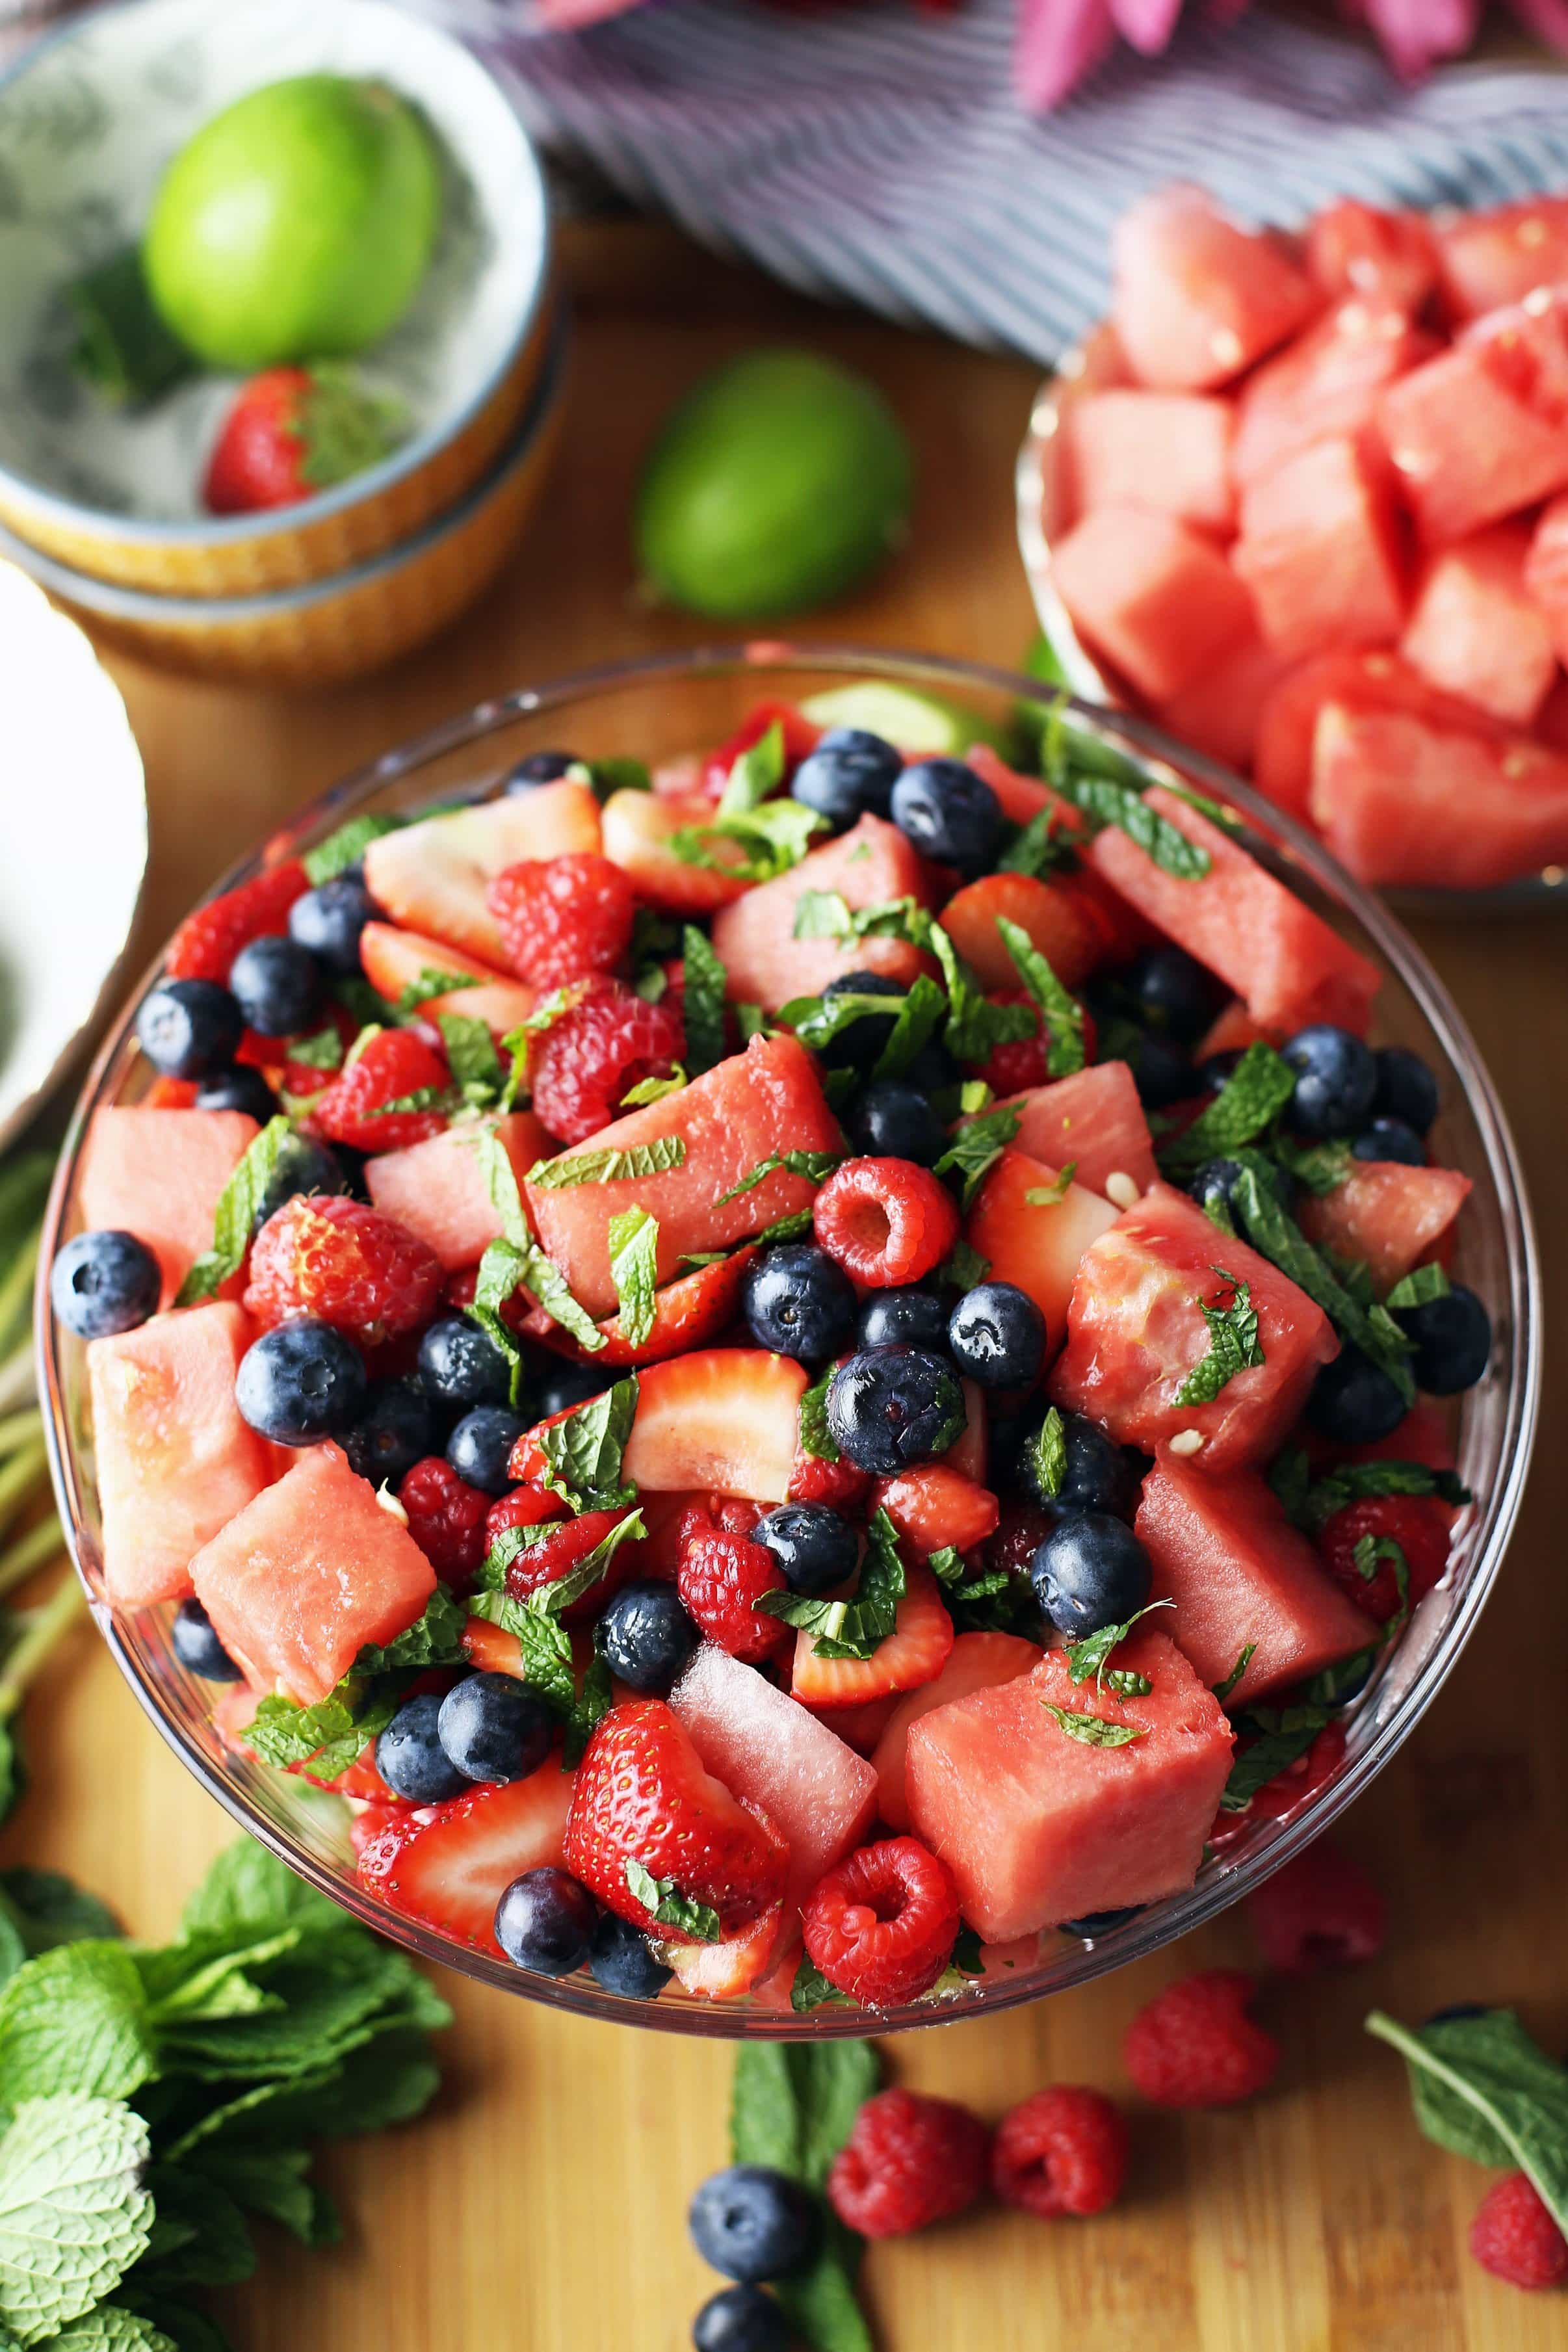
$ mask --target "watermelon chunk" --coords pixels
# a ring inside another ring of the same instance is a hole
[[[1032,1671],[1043,1654],[1037,1643],[1002,1632],[982,1631],[958,1634],[946,1664],[935,1680],[899,1698],[870,1759],[879,1788],[877,1811],[889,1828],[902,1832],[910,1826],[905,1776],[909,1732],[915,1722],[935,1709],[970,1696],[976,1691],[996,1687]]]
[[[1120,217],[1113,237],[1114,284],[1112,315],[1120,342],[1135,374],[1144,384],[1173,390],[1208,390],[1227,383],[1305,324],[1322,302],[1317,289],[1274,236],[1247,231],[1225,216],[1204,190],[1184,184],[1147,196]]]
[[[1120,1441],[1162,1455],[1172,1441],[1196,1431],[1205,1442],[1195,1458],[1207,1475],[1268,1460],[1292,1429],[1319,1367],[1338,1353],[1338,1342],[1325,1315],[1301,1290],[1247,1244],[1220,1234],[1195,1202],[1160,1181],[1093,1244],[1079,1268],[1068,1317],[1068,1342],[1048,1379],[1049,1394],[1059,1406],[1090,1415]],[[1208,1354],[1212,1340],[1199,1302],[1226,1306],[1232,1297],[1231,1279],[1248,1285],[1264,1361],[1236,1372],[1209,1403],[1182,1405],[1174,1401],[1189,1372]]]
[[[1374,426],[1378,397],[1384,387],[1439,351],[1437,339],[1414,327],[1405,308],[1360,298],[1340,304],[1248,380],[1239,395],[1233,463],[1236,479],[1244,488],[1261,479],[1305,448],[1337,436],[1356,439]]]
[[[987,1941],[999,1943],[1085,1914],[1152,1902],[1186,1888],[1195,1879],[1206,1835],[1230,1769],[1233,1738],[1218,1704],[1167,1636],[1141,1626],[1117,1652],[1117,1664],[1148,1678],[1152,1689],[1143,1697],[1121,1700],[1089,1683],[1073,1685],[1063,1654],[1050,1652],[1031,1674],[934,1710],[911,1726],[907,1743],[906,1788],[914,1830],[947,1864],[957,1883],[963,1916]],[[1085,1744],[1061,1728],[1047,1706],[1133,1727],[1140,1736],[1116,1748]]]
[[[1129,1177],[1141,1193],[1154,1181],[1157,1173],[1148,1124],[1131,1069],[1126,1063],[1113,1060],[1092,1065],[1068,1076],[1005,1099],[991,1108],[1017,1108],[1021,1119],[1014,1142],[1016,1150],[1056,1169],[1076,1161],[1076,1181],[1089,1191],[1105,1196],[1109,1181],[1118,1173]]]
[[[1164,727],[1181,741],[1237,770],[1245,772],[1252,762],[1258,732],[1266,705],[1290,666],[1254,625],[1209,667],[1193,679],[1181,692],[1159,704],[1157,714]]]
[[[492,1132],[504,1149],[521,1186],[528,1170],[552,1150],[552,1139],[532,1112],[516,1112],[490,1120],[450,1129],[409,1148],[375,1156],[365,1163],[365,1181],[373,1203],[427,1244],[448,1273],[477,1265],[489,1243],[500,1234],[502,1223],[491,1198],[473,1142],[481,1131]]]
[[[1568,281],[1568,197],[1542,195],[1484,211],[1459,214],[1436,228],[1436,245],[1443,294],[1448,309],[1460,320],[1471,319],[1522,300],[1536,289]]]
[[[963,754],[965,761],[993,788],[1005,818],[1014,824],[1026,825],[1040,812],[1050,809],[1055,820],[1052,830],[1071,837],[1081,834],[1084,821],[1074,804],[1040,778],[1025,774],[1005,763],[990,743],[975,742]]]
[[[1170,1633],[1203,1683],[1218,1686],[1233,1674],[1244,1648],[1256,1645],[1245,1671],[1226,1696],[1231,1712],[1270,1691],[1307,1677],[1375,1643],[1379,1628],[1346,1597],[1323,1568],[1309,1540],[1293,1527],[1262,1475],[1249,1471],[1217,1479],[1175,1463],[1162,1462],[1145,1477],[1134,1527],[1153,1564],[1152,1599],[1175,1603],[1156,1621]]]
[[[363,857],[367,888],[397,926],[439,940],[502,972],[510,965],[501,935],[486,900],[489,882],[517,861],[601,850],[599,805],[589,785],[563,779],[521,793],[428,817],[372,841]]]
[[[1300,1227],[1310,1240],[1350,1260],[1365,1260],[1372,1281],[1381,1296],[1434,1252],[1451,1228],[1472,1188],[1471,1180],[1451,1168],[1352,1160],[1343,1181],[1326,1195],[1303,1198],[1300,1212]]]
[[[1253,481],[1244,489],[1234,564],[1253,594],[1264,637],[1279,653],[1293,660],[1323,651],[1385,643],[1399,634],[1405,616],[1405,560],[1399,522],[1385,469],[1347,436],[1319,440]]]
[[[1568,857],[1568,759],[1522,738],[1500,740],[1440,729],[1409,714],[1364,712],[1331,701],[1320,712],[1313,744],[1311,815],[1331,849],[1360,878],[1379,884],[1465,888],[1504,883]]]
[[[1247,591],[1211,541],[1172,517],[1129,506],[1104,506],[1085,516],[1052,551],[1054,583],[1078,630],[1149,699],[1160,702],[1177,694],[1253,628],[1253,613]]]
[[[1379,425],[1405,496],[1428,544],[1444,545],[1538,502],[1568,484],[1568,431],[1542,417],[1498,377],[1482,349],[1459,345],[1420,365],[1389,386],[1379,398]]]
[[[706,915],[740,898],[752,886],[744,880],[682,859],[669,845],[673,835],[686,828],[713,826],[715,804],[706,793],[695,790],[683,795],[628,789],[615,793],[605,805],[602,815],[604,855],[631,876],[640,898],[679,914]],[[742,843],[716,835],[710,845],[715,856],[732,864],[744,864],[747,854]]]
[[[190,1594],[189,1563],[203,1546],[259,1494],[272,1472],[268,1450],[239,1414],[233,1391],[239,1360],[255,1334],[238,1305],[217,1302],[156,1317],[136,1329],[90,1342],[87,1350],[94,1446],[101,1517],[104,1584],[112,1605],[130,1610]]]
[[[435,1591],[434,1570],[402,1523],[378,1503],[374,1487],[353,1472],[341,1450],[330,1442],[303,1452],[286,1475],[254,1497],[191,1560],[191,1581],[224,1645],[254,1681],[309,1706],[325,1698],[366,1643],[386,1644],[419,1617]]]
[[[1117,1222],[1118,1213],[1100,1193],[1070,1181],[1059,1200],[1030,1202],[1030,1192],[1053,1192],[1058,1183],[1058,1171],[1016,1149],[1008,1149],[987,1175],[964,1226],[966,1241],[989,1263],[989,1278],[1008,1282],[1026,1291],[1047,1319],[1048,1347],[1058,1344],[1067,1324],[1068,1304],[1081,1261],[1095,1241]]]
[[[525,1187],[529,1215],[547,1252],[564,1274],[575,1297],[595,1318],[615,1312],[618,1297],[611,1270],[607,1230],[610,1218],[636,1204],[658,1220],[656,1282],[670,1282],[681,1255],[726,1248],[813,1202],[814,1189],[807,1180],[781,1169],[723,1206],[720,1198],[772,1154],[791,1150],[837,1152],[843,1149],[837,1119],[827,1107],[811,1056],[793,1037],[783,1034],[754,1038],[745,1052],[723,1061],[679,1091],[619,1118],[574,1150],[573,1158],[587,1150],[630,1150],[675,1138],[685,1147],[679,1164],[662,1173],[561,1186],[536,1180]]]
[[[1089,854],[1098,871],[1152,924],[1226,982],[1262,1025],[1289,1032],[1315,1021],[1328,1021],[1364,1033],[1379,982],[1377,969],[1226,833],[1178,797],[1156,787],[1146,795],[1147,803],[1208,854],[1209,872],[1196,880],[1169,874],[1118,827],[1108,827],[1094,838]]]
[[[1568,658],[1568,497],[1555,499],[1544,509],[1529,541],[1523,583],[1525,593],[1535,604],[1534,625],[1547,628],[1551,650],[1558,659]],[[1568,750],[1568,740],[1557,746]]]
[[[1290,669],[1269,696],[1260,716],[1253,761],[1253,782],[1276,803],[1303,817],[1310,813],[1314,735],[1321,709],[1332,701],[1355,709],[1410,711],[1445,729],[1486,735],[1493,727],[1480,709],[1440,691],[1394,654],[1384,652],[1321,655]]]
[[[1348,198],[1325,208],[1313,218],[1308,231],[1306,258],[1310,274],[1330,298],[1358,296],[1374,304],[1394,303],[1413,316],[1421,310],[1436,287],[1438,275],[1438,243],[1427,220],[1416,212],[1383,210]]]
[[[1475,704],[1500,721],[1530,727],[1557,675],[1557,653],[1551,622],[1527,586],[1525,572],[1531,542],[1528,527],[1512,522],[1495,525],[1436,555],[1426,568],[1400,647],[1404,658],[1437,688]]]
[[[624,1476],[634,1486],[657,1492],[705,1490],[776,1505],[787,1498],[795,1468],[800,1400],[809,1383],[805,1370],[793,1360],[746,1349],[710,1349],[646,1367],[640,1372],[637,1408],[623,1461]],[[513,1453],[512,1475],[519,1475],[518,1456]]]
[[[162,1273],[161,1305],[170,1305],[195,1258],[213,1246],[216,1203],[245,1150],[259,1131],[254,1118],[236,1111],[112,1106],[94,1111],[84,1149],[79,1183],[82,1221],[90,1229],[118,1228],[132,1232],[154,1253]]]
[[[895,826],[868,814],[846,834],[813,850],[789,873],[751,889],[732,906],[722,908],[712,920],[712,942],[728,975],[728,993],[733,1002],[751,1002],[774,1012],[795,997],[819,995],[829,981],[847,971],[875,971],[907,986],[923,967],[923,959],[907,941],[892,939],[795,939],[795,925],[800,899],[808,891],[838,894],[853,912],[908,896],[924,903],[931,895],[926,871],[917,854]]]
[[[1163,512],[1198,528],[1226,532],[1233,526],[1235,501],[1229,462],[1234,412],[1228,401],[1211,396],[1112,388],[1068,404],[1066,414],[1076,508],[1080,514],[1106,505],[1130,505]]]

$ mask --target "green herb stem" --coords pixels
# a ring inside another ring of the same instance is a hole
[[[19,1706],[34,1676],[85,1609],[87,1598],[75,1572],[67,1572],[47,1601],[26,1619],[25,1629],[0,1673],[0,1723],[9,1719]]]

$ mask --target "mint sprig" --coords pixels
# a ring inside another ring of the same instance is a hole
[[[814,1654],[827,1659],[868,1659],[895,1631],[898,1605],[905,1592],[905,1573],[897,1530],[885,1509],[879,1507],[872,1515],[854,1598],[835,1601],[787,1591],[765,1593],[754,1605],[755,1609],[813,1635]]]
[[[674,1879],[658,1879],[635,1857],[627,1861],[625,1869],[626,1884],[634,1900],[642,1905],[655,1923],[673,1927],[699,1942],[711,1944],[720,1941],[721,1929],[719,1912],[682,1892]]]
[[[184,1307],[214,1296],[240,1267],[249,1245],[255,1219],[282,1154],[295,1134],[292,1121],[279,1115],[270,1119],[246,1149],[225,1186],[216,1207],[213,1248],[196,1258],[183,1281],[174,1304]]]
[[[688,923],[680,933],[683,968],[682,1003],[687,1066],[694,1076],[714,1066],[725,1057],[724,1019],[728,982],[725,969],[706,934],[697,925]]]
[[[1406,2062],[1415,2118],[1425,2136],[1439,2147],[1484,2166],[1524,2170],[1560,2229],[1568,2230],[1568,2070],[1546,2054],[1508,2010],[1489,2010],[1477,2016],[1437,2018],[1413,2031],[1377,2010],[1365,2019],[1365,2031],[1397,2050]]]
[[[1083,1069],[1086,1060],[1083,1007],[1062,984],[1050,964],[1020,925],[1004,917],[997,917],[996,929],[1027,992],[1039,1009],[1041,1024],[1047,1040],[1047,1076],[1058,1079]]]
[[[881,2085],[881,2063],[872,2044],[846,2039],[798,2043],[751,2042],[737,2050],[731,2116],[732,2160],[782,2170],[820,2197],[834,2158],[847,2140],[862,2105]],[[818,2248],[805,2266],[778,2279],[773,2287],[791,2330],[811,2352],[873,2352],[873,2340],[854,2284],[864,2242],[846,2228],[824,2203]],[[804,1959],[795,1981],[808,1996],[816,1972]],[[840,1998],[828,1987],[821,1999]],[[816,2003],[806,1998],[797,2013]]]
[[[1161,1169],[1177,1180],[1195,1172],[1207,1160],[1229,1155],[1266,1132],[1291,1099],[1295,1089],[1295,1072],[1271,1046],[1260,1041],[1248,1046],[1223,1087],[1190,1125],[1158,1150]]]
[[[1142,1675],[1122,1678],[1142,1685],[1135,1694],[1114,1684],[1108,1662],[1116,1649],[1128,1639],[1136,1624],[1152,1612],[1173,1605],[1168,1599],[1146,1604],[1129,1618],[1096,1630],[1078,1642],[1067,1644],[1064,1650],[1069,1678],[1076,1686],[1093,1677],[1098,1686],[1117,1688],[1120,1696],[1146,1695],[1152,1685]]]
[[[1250,1286],[1218,1265],[1210,1269],[1232,1288],[1229,1303],[1198,1301],[1210,1337],[1205,1355],[1191,1369],[1175,1392],[1174,1404],[1183,1408],[1205,1405],[1213,1402],[1234,1377],[1242,1370],[1263,1366],[1266,1358],[1259,1339],[1258,1313],[1252,1307]]]
[[[526,1182],[540,1189],[552,1190],[637,1180],[669,1172],[685,1164],[686,1148],[683,1138],[673,1134],[624,1149],[605,1148],[538,1160],[527,1172]]]

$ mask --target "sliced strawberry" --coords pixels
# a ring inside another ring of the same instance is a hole
[[[665,1958],[684,1990],[713,1999],[734,1999],[749,1991],[766,1972],[774,1949],[783,1916],[783,1906],[775,1905],[739,1935],[712,1945],[671,1943],[665,1948]]]
[[[521,793],[431,816],[377,838],[365,850],[366,887],[398,926],[449,944],[504,975],[508,962],[499,927],[488,903],[488,886],[505,868],[521,859],[600,850],[599,806],[588,784],[563,779]]]
[[[563,1520],[558,1531],[527,1546],[513,1559],[506,1570],[507,1589],[519,1601],[570,1574],[629,1514],[626,1509],[590,1512]],[[611,1556],[604,1575],[589,1591],[563,1612],[562,1622],[568,1626],[586,1624],[599,1614],[607,1597],[636,1572],[639,1541],[635,1536],[624,1540]],[[542,1524],[534,1515],[541,1498],[531,1498],[526,1519],[515,1507],[519,1496],[529,1495],[526,1488],[503,1498],[493,1509],[486,1525],[492,1541],[503,1524]],[[557,1516],[567,1507],[560,1504]]]
[[[873,1502],[886,1510],[898,1531],[923,1556],[947,1547],[964,1553],[985,1540],[998,1526],[999,1507],[995,1496],[942,1462],[930,1462],[878,1482]]]
[[[1104,960],[1108,944],[1105,924],[1075,875],[1046,880],[1012,873],[994,873],[960,889],[942,910],[942,925],[987,990],[1014,990],[1020,976],[997,925],[1002,919],[1017,925],[1049,962],[1065,987],[1075,988]]]
[[[483,1619],[471,1617],[467,1622],[462,1637],[464,1654],[470,1665],[478,1671],[507,1674],[520,1679],[525,1679],[520,1643],[517,1635]]]
[[[966,1412],[965,1427],[941,1458],[942,1465],[983,1486],[987,1474],[989,1450],[987,1412],[984,1394],[977,1383],[966,1378],[962,1382]]]
[[[450,1081],[447,1063],[410,1028],[384,1029],[370,1038],[362,1054],[344,1068],[312,1106],[312,1122],[326,1139],[371,1153],[405,1150],[426,1140],[447,1126],[447,1109],[437,1107],[437,1098],[445,1098]],[[429,1106],[419,1109],[389,1110],[388,1104],[419,1097]]]
[[[169,978],[202,978],[226,984],[229,970],[240,949],[256,938],[285,933],[290,907],[310,886],[302,863],[289,858],[195,909],[176,929],[164,959]]]
[[[481,982],[507,981],[511,976],[437,938],[374,919],[364,926],[360,938],[361,962],[365,977],[380,994],[395,1004],[405,989],[418,985],[429,972],[447,973]]]
[[[389,1829],[411,1821],[416,1810],[411,1805],[399,1801],[368,1803],[352,1820],[349,1826],[350,1842],[357,1860]]]
[[[793,1696],[807,1706],[837,1708],[858,1705],[919,1687],[940,1674],[953,1646],[954,1630],[934,1578],[921,1563],[910,1561],[906,1568],[906,1591],[898,1606],[894,1631],[868,1659],[822,1657],[816,1653],[814,1636],[804,1629],[797,1634],[791,1688]]]
[[[765,700],[755,705],[732,735],[709,755],[703,774],[707,791],[715,800],[721,795],[736,761],[747,750],[761,741],[776,721],[783,734],[786,775],[816,748],[822,732],[795,705],[777,700]]]
[[[562,1864],[574,1779],[552,1758],[529,1778],[508,1783],[483,1785],[433,1808],[422,1808],[385,1822],[366,1839],[359,1856],[361,1883],[395,1911],[436,1928],[473,1948],[500,1955],[492,1927],[496,1906],[509,1884],[531,1868]]]
[[[198,1090],[195,1082],[161,1075],[154,1077],[142,1101],[142,1107],[149,1108],[189,1108],[195,1106]]]
[[[787,1498],[794,1471],[800,1399],[809,1382],[805,1369],[792,1360],[749,1349],[708,1349],[649,1366],[640,1374],[637,1411],[624,1458],[624,1475],[641,1489],[707,1489],[774,1504]]]
[[[656,1292],[654,1321],[645,1339],[635,1342],[626,1337],[619,1314],[597,1325],[606,1342],[605,1349],[589,1353],[541,1308],[532,1309],[520,1327],[526,1335],[574,1360],[612,1367],[650,1364],[706,1345],[724,1332],[738,1312],[746,1267],[756,1251],[745,1245],[730,1256],[693,1271]]]
[[[683,860],[669,845],[674,835],[685,828],[713,825],[714,803],[705,793],[679,797],[627,789],[612,795],[603,810],[604,855],[627,874],[641,898],[677,914],[704,915],[732,902],[752,887],[748,880]],[[715,835],[710,845],[714,856],[731,865],[745,864],[747,852],[740,842]]]
[[[964,753],[965,763],[991,787],[1001,805],[1004,815],[1011,822],[1024,826],[1043,811],[1051,811],[1053,818],[1052,831],[1069,840],[1083,834],[1083,818],[1075,806],[1049,784],[1008,767],[990,747],[977,743]]]

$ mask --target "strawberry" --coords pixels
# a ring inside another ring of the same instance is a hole
[[[816,1653],[813,1634],[804,1630],[797,1634],[791,1688],[793,1697],[815,1708],[857,1706],[896,1693],[915,1689],[933,1679],[945,1664],[954,1643],[953,1627],[934,1578],[922,1564],[906,1566],[906,1590],[898,1605],[894,1630],[867,1659],[822,1657]]]
[[[561,1864],[574,1778],[551,1759],[530,1777],[511,1782],[483,1785],[432,1808],[402,1809],[366,1835],[358,1853],[361,1884],[401,1915],[420,1921],[475,1948],[500,1956],[493,1930],[494,1913],[501,1895],[514,1879],[534,1867]]]
[[[709,755],[703,772],[703,787],[713,800],[721,797],[735,762],[744,751],[762,740],[776,721],[783,732],[786,775],[816,748],[822,732],[795,705],[769,699],[754,706],[731,737]]]
[[[195,909],[176,929],[164,960],[169,978],[199,978],[226,984],[229,970],[240,949],[258,937],[284,934],[291,904],[310,887],[308,874],[299,859],[287,859]]]
[[[878,1482],[873,1502],[885,1509],[901,1536],[922,1556],[949,1546],[963,1553],[987,1539],[998,1526],[999,1507],[995,1496],[942,1462],[930,1462]]]
[[[252,1249],[244,1308],[264,1328],[291,1318],[308,1316],[327,1321],[367,1349],[414,1332],[431,1320],[445,1282],[440,1264],[427,1244],[392,1218],[350,1197],[300,1195],[285,1202],[263,1226]]]
[[[591,1356],[541,1308],[532,1309],[520,1324],[524,1334],[574,1359],[607,1367],[648,1364],[705,1346],[736,1319],[746,1268],[756,1251],[747,1244],[728,1256],[678,1278],[656,1293],[654,1321],[645,1339],[636,1342],[625,1337],[619,1314],[597,1325],[607,1344]]]
[[[614,1706],[596,1727],[578,1769],[565,1843],[565,1866],[611,1909],[636,1925],[676,1942],[704,1941],[679,1925],[658,1921],[629,1889],[627,1864],[638,1864],[655,1880],[717,1914],[721,1939],[736,1937],[780,1901],[788,1863],[787,1849],[761,1814],[742,1805],[705,1768],[680,1721],[664,1701],[641,1697]]]
[[[341,369],[281,367],[262,372],[241,387],[224,420],[209,460],[204,493],[209,511],[222,515],[250,512],[300,502],[383,461],[407,435],[407,419],[401,404],[358,385]]]
[[[794,1470],[800,1398],[807,1384],[807,1374],[795,1361],[754,1349],[705,1349],[645,1368],[640,1374],[637,1411],[623,1460],[623,1475],[634,1485],[660,1491],[711,1489],[772,1505],[786,1499]],[[514,1452],[513,1475],[531,1475],[519,1469]]]
[[[1076,988],[1104,959],[1107,942],[1105,927],[1074,875],[1044,879],[996,872],[959,889],[942,911],[942,925],[986,989],[1011,990],[1017,987],[1018,973],[997,926],[999,919],[1015,922],[1046,958],[1065,988]]]
[[[447,1124],[447,1111],[431,1097],[446,1101],[450,1076],[443,1058],[411,1029],[385,1029],[372,1036],[360,1055],[347,1066],[312,1106],[312,1123],[327,1139],[373,1153],[402,1150],[441,1132]],[[385,1105],[416,1096],[427,1106],[416,1110],[386,1111]]]
[[[524,1488],[503,1498],[491,1511],[488,1524],[491,1542],[503,1525],[542,1524],[540,1517],[522,1518],[521,1509],[536,1512],[542,1499],[548,1505],[542,1517],[564,1519],[559,1530],[521,1549],[507,1569],[507,1589],[516,1599],[526,1600],[533,1591],[558,1581],[579,1565],[628,1514],[625,1509],[587,1512],[574,1518],[563,1518],[567,1506],[557,1497],[539,1497],[535,1490]],[[618,1546],[598,1582],[562,1612],[562,1622],[568,1627],[586,1623],[598,1615],[608,1597],[635,1572],[639,1541],[632,1536]]]
[[[733,1999],[751,1990],[764,1974],[776,1948],[783,1906],[775,1905],[736,1936],[714,1944],[671,1944],[666,1954],[677,1979],[685,1990],[712,1999]]]

